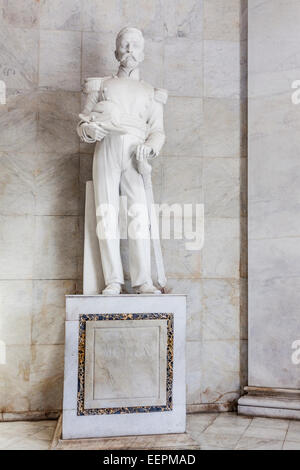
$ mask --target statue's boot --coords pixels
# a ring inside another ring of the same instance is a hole
[[[110,283],[112,284],[108,284],[102,292],[102,295],[119,295],[121,292],[121,284],[117,283]]]
[[[161,291],[156,288],[152,283],[148,282],[147,282],[139,286],[135,287],[134,289],[136,294],[161,294]]]

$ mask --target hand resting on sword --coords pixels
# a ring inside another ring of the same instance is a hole
[[[136,155],[137,161],[141,161],[150,157],[153,152],[152,148],[149,145],[143,144],[139,145],[138,144],[136,151]]]
[[[136,153],[136,158],[137,162],[138,172],[143,175],[144,174],[151,173],[152,168],[150,164],[149,164],[147,160],[151,155],[153,152],[152,148],[150,146],[143,144],[137,146]]]

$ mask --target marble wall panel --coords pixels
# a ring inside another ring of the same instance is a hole
[[[160,88],[164,86],[164,42],[160,39],[151,40],[150,38],[146,38],[145,47],[145,58],[141,65],[141,78],[155,87]],[[117,71],[117,66],[115,71]]]
[[[249,201],[249,222],[248,227],[250,239],[272,238],[272,237],[275,232],[277,237],[300,237],[300,220],[299,216],[300,208],[300,202],[292,200],[283,200],[273,199],[275,200],[257,201]]]
[[[162,173],[162,193],[161,202],[169,204],[180,204],[183,210],[182,204],[198,204],[203,203],[202,172],[203,162],[201,158],[193,158],[186,156],[185,158],[179,157],[161,157]]]
[[[0,307],[0,339],[7,345],[31,345],[31,322],[32,302],[33,288],[31,280],[20,280],[10,281],[2,280],[0,283],[0,296],[1,300]]]
[[[204,96],[211,98],[239,98],[240,94],[241,70],[241,61],[244,60],[241,56],[240,42],[222,41],[208,40],[210,41],[204,41],[203,49],[204,59]]]
[[[0,246],[0,256],[1,260],[0,279],[32,279],[33,275],[33,255],[34,243],[35,221],[34,216],[0,216],[0,237],[1,241]]]
[[[164,0],[162,3],[162,12],[164,20],[164,31],[165,37],[188,37],[197,40],[202,39],[203,29],[203,0],[188,0],[182,1]]]
[[[30,153],[10,153],[0,155],[0,162],[2,170],[0,177],[1,196],[0,201],[0,211],[1,215],[73,215],[79,214],[78,179],[79,155],[66,155],[47,153],[32,154]]]
[[[239,340],[225,341],[217,341],[203,341],[201,349],[202,381],[202,390],[201,399],[203,403],[221,402],[227,402],[236,399],[239,395],[240,380],[239,373],[240,367]]]
[[[279,279],[270,276],[265,280],[251,280],[249,284],[249,296],[251,308],[249,320],[249,385],[267,387],[282,387],[295,389],[300,388],[299,365],[292,363],[292,345],[294,341],[299,340],[299,336],[296,325],[299,323],[300,277],[286,278],[283,271]]]
[[[205,221],[205,237],[204,246],[202,252],[202,264],[201,273],[204,278],[228,278],[235,279],[239,278],[240,266],[240,251],[239,228],[239,219],[219,218],[214,219],[206,218]]]
[[[31,393],[29,380],[30,378],[31,356],[31,349],[30,345],[8,345],[6,348],[6,363],[1,365],[1,374],[5,381],[1,380],[2,384],[4,384],[4,391],[3,402],[1,402],[0,409],[11,412],[29,410],[29,398]]]
[[[69,31],[76,30],[76,31],[81,29],[81,9],[85,10],[85,3],[80,0],[40,0],[40,28],[48,30],[65,30]]]
[[[188,295],[187,300],[187,341],[228,340],[238,340],[240,333],[240,288],[238,280],[208,279],[187,280],[183,279],[168,279],[168,293],[183,293]]]
[[[72,280],[64,280],[60,281],[52,280],[33,280],[32,303],[32,344],[47,345],[64,344],[65,301],[65,295],[71,295],[76,293],[76,282]]]
[[[92,31],[105,33],[110,32],[115,33],[123,27],[127,25],[132,25],[141,28],[147,37],[162,37],[163,31],[163,18],[161,14],[161,4],[159,0],[139,0],[133,3],[131,0],[114,0],[110,2],[100,0],[85,0],[82,12],[82,27],[84,31]]]
[[[59,90],[61,91],[41,92],[38,95],[38,124],[37,122],[38,134],[37,145],[36,152],[50,152],[64,154],[74,153],[79,152],[79,138],[76,131],[76,127],[78,122],[78,116],[81,106],[80,94]]]
[[[30,385],[30,410],[39,411],[56,410],[60,410],[62,405],[63,377],[64,353],[64,345],[35,345],[31,347]]]
[[[38,76],[38,64],[39,34],[37,29],[22,29],[9,26],[0,23],[0,40],[1,44],[0,55],[0,79],[5,81],[7,88],[20,89],[32,89],[37,86]]]
[[[155,37],[162,37],[163,33],[163,18],[161,12],[162,5],[160,0],[138,0],[134,3],[130,0],[122,0],[122,18],[123,24],[133,24],[138,25],[142,29],[146,36]]]
[[[169,97],[168,101],[165,107],[165,114],[169,118],[165,120],[166,142],[162,151],[163,155],[182,156],[182,158],[189,156],[202,156],[203,132],[203,112],[202,99],[185,97]]]
[[[249,122],[250,130],[249,135],[251,160],[249,162],[249,172],[253,175],[249,179],[249,198],[253,201],[278,199],[283,200],[300,200],[300,164],[297,156],[299,151],[299,142],[294,136],[300,132],[299,117],[299,108],[292,103],[290,92],[279,95],[253,99],[249,100]]]
[[[203,104],[203,114],[204,118],[203,133],[203,155],[206,157],[236,157],[246,153],[244,138],[246,129],[242,125],[241,116],[244,111],[243,106],[239,100],[226,98],[222,99],[212,98],[205,98]]]
[[[207,363],[207,368],[203,368],[202,381],[201,403],[206,404],[219,404],[224,403],[228,404],[236,401],[240,395],[240,385],[241,381],[240,372],[224,370],[221,364],[214,368],[211,363]],[[236,347],[238,347],[238,343],[236,343]]]
[[[79,165],[79,155],[65,155],[48,153],[46,154],[42,153],[36,156],[35,167],[35,213],[38,215],[79,215],[79,197],[78,193],[79,189],[78,173]]]
[[[202,280],[196,279],[174,279],[170,278],[172,279],[168,279],[168,293],[173,294],[177,294],[181,293],[187,295],[187,329],[186,333],[187,341],[201,341],[202,330],[203,302],[203,285]]]
[[[213,340],[239,340],[240,332],[240,302],[239,281],[235,280],[215,279],[204,279],[202,282],[202,295],[200,303],[202,312],[202,336],[204,341]]]
[[[80,91],[81,87],[80,79],[81,63],[81,36],[80,32],[74,31],[49,31],[41,30],[40,35],[39,64],[39,85],[45,87],[50,87],[55,89],[59,89],[76,91]]]
[[[275,238],[275,233],[273,238],[259,239],[249,239],[249,260],[251,260],[249,266],[249,278],[252,280],[265,280],[280,277],[287,278],[300,277],[300,237],[279,238]]]
[[[117,72],[118,66],[114,55],[115,47],[115,34],[111,33],[84,32],[82,40],[82,81],[88,77],[102,77],[110,75]]]
[[[205,212],[206,217],[227,217],[238,218],[240,214],[240,160],[231,158],[205,158],[203,164],[203,185]]]
[[[201,401],[201,397],[202,377],[203,371],[201,365],[201,350],[202,346],[200,341],[188,341],[186,345],[186,357],[187,369],[186,373],[187,389],[187,404],[197,404]]]
[[[0,154],[0,164],[1,168],[0,177],[0,192],[1,196],[0,201],[0,215],[33,215],[35,207],[34,176],[33,166],[31,158],[31,154],[5,153]]]
[[[236,0],[204,0],[203,7],[203,36],[205,40],[228,41],[239,41],[242,33],[243,33],[240,28],[241,24],[241,15],[245,12],[246,1]]]
[[[272,0],[268,0],[263,2],[254,1],[249,3],[249,16],[250,20],[249,25],[249,73],[252,77],[249,81],[249,97],[274,95],[285,92],[291,88],[291,83],[299,77],[300,69],[299,34],[299,27],[298,20],[300,13],[300,7],[299,2],[292,0],[276,0],[276,5]]]
[[[169,240],[162,240],[162,248],[164,255],[164,263],[167,277],[174,278],[189,279],[200,278],[202,270],[202,259],[203,255],[201,251],[188,251],[185,245],[187,240],[177,240],[171,239]]]
[[[8,91],[6,101],[6,105],[1,105],[0,110],[0,152],[33,152],[35,149],[37,137],[37,122],[38,100],[36,93],[30,92]]]
[[[0,23],[2,23],[16,27],[23,28],[37,28],[39,24],[39,3],[35,0],[18,0],[16,8],[15,3],[10,0],[0,0]]]
[[[83,31],[97,32],[106,33],[114,33],[120,30],[124,25],[121,13],[121,4],[120,0],[113,0],[109,2],[101,0],[84,0],[84,8],[82,8],[82,13],[81,18]]]
[[[239,378],[236,368],[223,367],[223,361],[216,369],[216,358],[210,362],[203,358],[203,343],[216,343],[216,356],[224,351],[231,353],[231,344],[238,341],[239,327],[246,339],[246,325],[238,322],[238,305],[245,312],[239,293],[238,275],[247,275],[243,262],[239,267],[240,238],[244,233],[240,226],[238,201],[244,181],[246,159],[242,169],[239,165],[240,154],[246,155],[245,138],[245,108],[240,98],[244,88],[245,28],[241,32],[246,0],[137,0],[63,0],[18,0],[18,9],[12,1],[0,0],[0,27],[5,46],[0,55],[0,79],[4,79],[8,87],[7,105],[0,107],[0,205],[2,241],[0,248],[1,266],[0,277],[10,293],[19,282],[17,290],[26,299],[31,297],[32,305],[20,313],[16,296],[4,296],[5,319],[10,315],[10,305],[16,307],[9,319],[20,318],[20,327],[5,333],[8,342],[17,343],[25,352],[9,350],[9,358],[15,357],[11,372],[5,371],[5,389],[0,390],[0,411],[38,411],[59,409],[62,383],[64,293],[77,293],[82,275],[83,221],[85,182],[91,178],[93,145],[79,144],[75,128],[84,97],[79,93],[84,77],[103,76],[116,72],[118,65],[114,57],[115,35],[120,28],[128,24],[142,28],[146,41],[146,57],[142,67],[142,78],[157,87],[166,87],[170,93],[165,110],[165,122],[167,141],[159,158],[153,162],[153,185],[156,202],[206,203],[205,242],[202,251],[188,251],[183,240],[163,240],[163,251],[170,290],[188,294],[188,404],[220,402],[227,403],[236,398]],[[241,215],[246,218],[245,192]],[[245,253],[245,237],[240,248]],[[26,364],[31,362],[31,372]]]
[[[77,272],[80,247],[79,228],[79,219],[75,216],[36,216],[36,226],[34,238],[34,263],[33,270],[35,279],[77,279],[78,271]]]
[[[197,41],[186,38],[176,37],[174,38],[170,38],[165,41],[164,52],[164,87],[168,90],[169,95],[180,96],[184,96],[203,97],[203,45],[202,41]]]

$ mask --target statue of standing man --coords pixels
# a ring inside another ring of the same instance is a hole
[[[163,106],[167,100],[167,90],[154,88],[149,84],[140,79],[139,64],[144,60],[144,39],[141,31],[135,28],[124,28],[117,34],[115,55],[120,65],[116,75],[102,78],[88,78],[85,83],[86,103],[77,130],[82,141],[88,143],[96,143],[93,165],[93,178],[97,219],[97,230],[105,284],[102,294],[111,295],[120,294],[124,280],[120,249],[120,241],[118,221],[120,194],[127,197],[128,213],[128,226],[132,222],[131,227],[137,227],[138,233],[129,233],[129,267],[132,286],[137,294],[156,294],[161,292],[153,284],[151,274],[151,240],[149,234],[149,220],[144,211],[135,210],[136,204],[141,205],[149,209],[149,200],[142,175],[150,167],[148,160],[155,158],[159,153],[165,141],[163,121]],[[113,214],[107,217],[100,211],[104,206],[113,208]],[[116,235],[104,237],[98,235],[105,232]]]

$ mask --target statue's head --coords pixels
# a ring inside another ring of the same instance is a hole
[[[138,67],[139,63],[144,60],[144,38],[142,33],[138,28],[124,27],[118,34],[116,40],[116,49],[115,53],[116,59],[121,63],[119,64],[127,68],[134,69]]]

